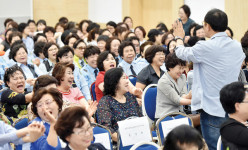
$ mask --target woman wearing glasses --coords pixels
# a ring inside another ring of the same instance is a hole
[[[86,48],[86,46],[85,42],[81,39],[79,40],[77,40],[73,45],[74,52],[74,56],[73,60],[75,65],[81,69],[81,68],[85,66],[83,65],[86,65],[86,62],[83,56],[84,56],[84,52]]]
[[[90,123],[90,120],[87,111],[81,107],[77,106],[73,106],[75,107],[70,107],[65,109],[61,114],[56,123],[55,128],[56,131],[59,136],[63,141],[67,143],[67,147],[62,150],[105,150],[105,149],[102,145],[97,143],[91,144],[91,142],[93,139],[93,129]]]
[[[44,135],[45,136],[42,136],[36,141],[32,143],[30,149],[33,150],[57,150],[61,148],[60,142],[54,127],[55,124],[60,112],[61,112],[63,103],[62,96],[62,95],[57,89],[53,88],[48,89],[44,88],[40,88],[39,90],[35,92],[35,96],[32,99],[32,104],[31,108],[33,113],[37,116],[32,122],[34,121],[43,122],[44,125],[46,129]]]

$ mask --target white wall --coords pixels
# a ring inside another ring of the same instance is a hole
[[[27,22],[27,20],[33,18],[33,0],[0,0],[0,31],[3,31],[4,29],[4,24],[3,26],[4,21],[6,18],[10,18],[14,19],[17,23],[23,22]]]
[[[122,0],[89,0],[88,3],[88,11],[89,19],[95,22],[103,23],[107,23],[109,21],[113,21],[117,23],[122,21]]]
[[[185,0],[185,4],[189,6],[191,10],[191,14],[190,18],[194,20],[197,23],[201,25],[204,20],[204,18],[207,12],[213,8],[217,8],[224,11],[225,7],[225,0]]]

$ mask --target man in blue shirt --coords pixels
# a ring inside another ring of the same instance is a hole
[[[137,76],[139,72],[143,69],[143,67],[138,65],[135,60],[134,61],[136,55],[135,50],[135,48],[133,44],[131,43],[133,42],[128,41],[124,41],[124,43],[123,41],[119,47],[119,54],[123,59],[124,60],[120,63],[119,63],[118,67],[124,68],[123,69],[124,71],[127,76],[134,75],[132,76]]]
[[[82,69],[84,78],[85,78],[88,84],[89,90],[90,88],[92,83],[95,82],[96,78],[97,74],[98,76],[99,69],[97,67],[97,59],[100,53],[100,51],[98,47],[90,45],[91,46],[88,46],[84,52],[84,57],[87,63]]]
[[[222,123],[226,120],[227,116],[220,102],[219,93],[222,87],[232,82],[237,81],[242,63],[245,57],[240,43],[231,39],[225,32],[228,24],[228,19],[226,13],[218,9],[212,9],[205,15],[203,27],[206,35],[210,39],[206,41],[200,41],[196,43],[193,47],[184,47],[183,44],[184,33],[182,23],[177,20],[173,26],[173,27],[177,42],[177,46],[175,52],[177,56],[181,59],[193,62],[194,74],[192,90],[192,110],[197,110],[201,112],[201,118],[200,120],[202,131],[203,136],[207,143],[210,150],[216,150],[217,141],[220,135],[219,130]]]

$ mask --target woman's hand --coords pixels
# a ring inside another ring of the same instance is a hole
[[[42,108],[42,109],[45,114],[46,119],[50,122],[49,123],[54,125],[56,122],[56,120],[54,116],[48,111],[44,108]]]
[[[89,114],[89,115],[91,118],[94,114],[96,112],[98,103],[95,101],[90,101],[89,104],[89,106],[87,110]]]
[[[136,96],[141,97],[143,92],[144,91],[140,88],[136,88],[136,86],[133,90],[133,93],[132,94]]]
[[[26,78],[26,82],[30,85],[33,86],[35,82],[36,79],[29,78],[27,80]]]
[[[35,122],[34,120],[34,122],[27,127],[26,126],[29,135],[24,136],[23,139],[24,142],[34,142],[38,139],[43,135],[44,135],[45,129],[45,127],[42,122]]]
[[[185,33],[183,27],[182,22],[177,19],[174,23],[173,26],[173,34],[176,38],[176,36],[182,38],[183,39],[185,35]]]
[[[36,59],[32,60],[33,64],[37,65],[38,67],[40,65],[40,61],[39,58],[34,58]]]
[[[138,102],[139,106],[142,106],[142,99],[140,98],[136,98],[137,102]]]
[[[190,90],[186,97],[188,98],[186,99],[192,99],[192,90]]]

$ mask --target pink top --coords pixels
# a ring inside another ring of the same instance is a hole
[[[62,94],[63,95],[63,99],[66,99],[71,102],[75,103],[79,103],[79,100],[83,98],[85,98],[79,89],[80,88],[75,87],[77,88],[70,88],[69,92],[63,92],[59,90]]]

